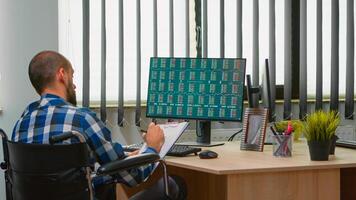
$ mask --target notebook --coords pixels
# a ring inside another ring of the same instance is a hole
[[[164,158],[171,148],[175,143],[188,126],[190,124],[187,122],[181,122],[179,123],[173,123],[163,124],[159,125],[162,129],[164,133],[165,139],[164,145],[163,143],[159,156],[162,158]],[[147,146],[147,145],[145,142],[144,144],[140,150],[140,154],[141,153],[146,150]]]

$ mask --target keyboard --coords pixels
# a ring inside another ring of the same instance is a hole
[[[183,157],[193,153],[196,155],[197,155],[197,153],[201,151],[201,148],[186,146],[188,145],[173,145],[173,146],[167,154],[168,156],[172,156]]]
[[[194,153],[196,156],[197,154],[197,153],[201,151],[201,148],[186,146],[188,145],[173,145],[169,152],[167,154],[168,156],[172,156],[183,157]],[[128,152],[132,152],[133,151],[138,150],[142,147],[143,143],[135,143],[137,144],[126,145],[128,146],[123,146],[124,151]]]
[[[336,141],[336,146],[349,148],[356,149],[356,141],[354,140],[344,140],[340,139]]]

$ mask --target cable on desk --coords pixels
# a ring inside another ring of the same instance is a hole
[[[229,141],[233,141],[234,137],[243,131],[243,129],[241,129],[235,133],[231,136],[230,137],[228,140]]]

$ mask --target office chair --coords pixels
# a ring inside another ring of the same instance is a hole
[[[131,156],[121,160],[117,160],[103,165],[95,172],[92,172],[92,168],[89,162],[89,155],[90,151],[83,135],[77,132],[69,132],[49,138],[50,144],[34,144],[20,143],[9,141],[4,131],[0,128],[0,133],[2,140],[4,159],[0,166],[5,172],[6,194],[6,200],[39,200],[43,199],[60,200],[90,200],[94,199],[91,181],[93,176],[103,176],[116,174],[120,171],[138,167],[146,164],[158,162],[163,165],[164,175],[164,190],[167,200],[169,196],[168,185],[168,177],[165,163],[160,159],[159,155],[152,153],[142,154],[135,156]],[[81,143],[69,144],[54,144],[72,137],[77,137]]]

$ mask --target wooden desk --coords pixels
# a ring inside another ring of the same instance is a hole
[[[186,180],[188,187],[188,199],[205,199],[203,200],[219,199],[260,200],[258,199],[275,200],[323,200],[356,199],[352,194],[354,190],[352,187],[356,182],[356,151],[351,149],[339,148],[336,149],[336,156],[330,156],[330,161],[310,161],[307,144],[303,143],[295,143],[293,147],[293,157],[289,158],[278,158],[272,156],[272,146],[266,145],[264,152],[240,151],[240,145],[236,142],[232,142],[218,147],[208,148],[220,154],[217,159],[203,160],[195,156],[191,156],[182,158],[172,157],[167,157],[166,162],[169,165],[169,174],[177,174],[181,176]],[[344,173],[342,168],[348,168]],[[354,184],[342,184],[351,182]]]

